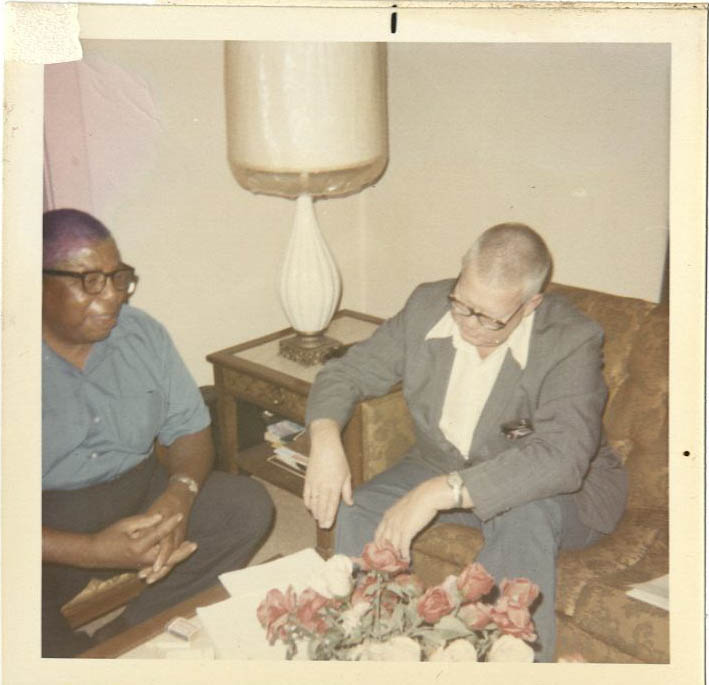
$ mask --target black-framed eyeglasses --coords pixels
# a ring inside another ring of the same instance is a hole
[[[124,265],[119,268],[111,272],[95,271],[77,272],[53,269],[43,269],[43,274],[53,276],[64,276],[81,279],[83,290],[88,294],[96,295],[101,293],[105,287],[107,281],[110,277],[114,288],[118,291],[132,294],[135,290],[138,280],[134,268],[128,265]]]
[[[526,303],[524,300],[511,315],[504,322],[476,311],[456,298],[452,293],[448,293],[448,298],[452,312],[460,316],[465,317],[475,316],[479,324],[488,330],[494,331],[498,331],[506,327],[515,316]]]

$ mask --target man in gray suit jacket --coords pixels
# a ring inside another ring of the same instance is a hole
[[[431,522],[454,522],[481,528],[486,542],[477,559],[498,580],[525,576],[540,586],[541,595],[533,609],[538,638],[537,661],[552,661],[555,642],[555,562],[559,549],[588,546],[613,530],[624,511],[627,483],[622,464],[605,440],[601,420],[608,392],[602,376],[602,329],[559,296],[542,294],[551,272],[552,259],[542,237],[524,224],[501,224],[486,230],[466,253],[459,278],[420,285],[397,315],[381,325],[370,339],[352,347],[344,357],[328,362],[317,376],[308,401],[307,421],[312,440],[303,500],[321,527],[330,527],[337,512],[336,552],[356,556],[371,539],[391,542],[407,560],[413,537]],[[339,433],[359,400],[384,394],[399,380],[415,425],[416,443],[398,464],[357,489],[352,497],[350,475]]]

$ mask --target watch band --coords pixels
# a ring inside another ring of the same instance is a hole
[[[198,494],[199,490],[199,486],[197,482],[192,478],[184,474],[174,474],[169,477],[169,482],[178,482],[186,486],[194,495]]]
[[[458,471],[451,471],[447,477],[447,484],[453,491],[455,502],[455,508],[461,508],[463,503],[463,498],[462,489],[464,485],[464,481]]]

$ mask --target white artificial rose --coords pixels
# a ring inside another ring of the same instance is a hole
[[[460,593],[457,587],[457,576],[453,575],[448,575],[440,585],[444,590],[447,594],[451,601],[451,603],[456,603],[460,598]]]
[[[342,597],[346,596],[351,592],[352,586],[352,573],[353,567],[351,559],[344,555],[335,555],[329,559],[316,571],[312,573],[307,586],[319,594],[329,599],[336,597]]]
[[[527,643],[519,638],[508,635],[504,635],[497,639],[493,644],[488,654],[487,661],[492,662],[513,662],[518,663],[534,661],[534,651]]]
[[[350,637],[358,625],[361,619],[371,608],[369,604],[365,602],[361,602],[341,613],[342,626],[346,636]]]
[[[351,558],[345,555],[339,554],[331,557],[324,565],[322,574],[327,588],[331,596],[342,597],[349,595],[352,589],[353,580],[352,577],[353,566]]]
[[[331,599],[333,596],[329,590],[327,582],[322,569],[310,576],[307,586],[324,597]]]
[[[446,648],[440,647],[434,651],[428,659],[430,661],[458,662],[467,661],[477,661],[477,652],[474,645],[467,640],[463,639],[453,640]]]
[[[396,636],[385,642],[367,641],[364,643],[360,659],[372,661],[421,661],[421,649],[419,643],[411,638],[404,636]]]

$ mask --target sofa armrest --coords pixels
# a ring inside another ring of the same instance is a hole
[[[401,391],[398,389],[384,396],[368,400],[361,404],[362,440],[362,459],[361,472],[363,481],[367,481],[395,464],[414,443],[414,433],[413,422]]]
[[[578,600],[589,583],[599,579],[619,580],[626,579],[628,584],[648,580],[668,572],[668,525],[667,512],[660,509],[631,509],[626,512],[616,530],[596,544],[583,549],[562,551],[559,557],[557,595],[557,610],[569,616],[574,616]]]

